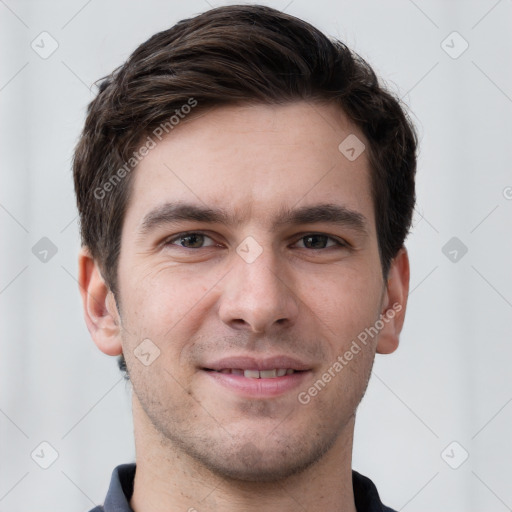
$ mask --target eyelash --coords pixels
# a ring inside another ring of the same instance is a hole
[[[208,238],[210,238],[213,242],[213,238],[206,233],[199,231],[191,231],[189,232],[184,232],[174,236],[164,241],[164,246],[173,246],[181,248],[187,250],[196,250],[205,248],[207,247],[192,248],[188,248],[172,243],[183,238],[189,235],[202,235]],[[309,236],[320,236],[325,237],[335,243],[337,247],[342,248],[349,248],[350,246],[348,243],[337,239],[329,235],[322,233],[314,232],[304,234],[298,238],[297,242]],[[329,249],[335,247],[335,246],[331,246],[318,249],[309,249],[305,247],[301,248],[310,251],[317,251]],[[206,246],[208,247],[214,247],[213,246]]]

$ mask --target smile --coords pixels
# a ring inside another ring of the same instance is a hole
[[[239,375],[247,378],[258,379],[270,379],[278,377],[282,377],[286,375],[290,375],[300,370],[296,370],[289,368],[284,368],[264,370],[250,369],[228,368],[218,370],[212,370],[206,369],[206,371],[212,371],[224,374]]]

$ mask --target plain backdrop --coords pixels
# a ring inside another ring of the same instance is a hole
[[[499,512],[512,509],[512,387],[510,365],[512,358],[511,322],[512,318],[512,58],[512,0],[451,1],[401,0],[388,1],[278,0],[264,3],[307,20],[331,36],[340,38],[369,61],[391,89],[408,104],[421,139],[417,183],[418,200],[412,232],[407,241],[412,267],[408,311],[399,349],[392,355],[377,355],[371,382],[357,413],[353,467],[375,481],[384,503],[403,511]],[[0,295],[0,511],[84,512],[103,502],[114,466],[134,460],[130,391],[121,378],[114,359],[103,355],[94,345],[84,324],[77,282],[78,228],[70,164],[73,150],[85,118],[85,109],[96,93],[92,83],[121,64],[140,43],[183,18],[225,3],[216,0],[127,2],[119,0],[26,1],[0,0],[0,96],[1,140],[0,222],[1,236]]]

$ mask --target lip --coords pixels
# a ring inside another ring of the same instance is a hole
[[[283,368],[292,369],[298,371],[302,371],[311,370],[312,365],[291,357],[282,355],[265,358],[258,358],[247,356],[233,356],[210,362],[203,365],[203,369],[208,369],[218,371],[225,369],[252,369],[261,371],[264,370],[269,370],[277,368]]]
[[[302,371],[281,377],[267,378],[250,378],[240,375],[219,373],[214,371],[208,371],[203,369],[202,372],[210,381],[223,387],[239,395],[244,398],[268,398],[280,396],[296,388],[299,388],[304,381],[311,373],[310,371]]]
[[[243,356],[241,357],[227,357],[204,365],[201,369],[203,374],[213,383],[220,386],[245,398],[268,398],[280,396],[297,388],[311,375],[312,365],[287,356],[278,356],[262,359],[251,357]],[[296,373],[272,378],[251,378],[236,374],[220,373],[222,369],[236,369],[269,370],[278,368],[294,369]]]

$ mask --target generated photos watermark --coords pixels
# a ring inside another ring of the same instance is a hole
[[[366,346],[369,340],[374,338],[395,315],[402,310],[402,304],[395,302],[390,309],[380,316],[373,326],[366,328],[358,334],[357,339],[352,340],[351,347],[336,359],[315,383],[306,390],[299,393],[297,399],[302,405],[306,405],[310,403],[311,399],[319,394],[348,364],[362,349],[361,345]]]
[[[197,100],[192,97],[178,109],[175,109],[175,113],[155,128],[152,132],[152,134],[147,136],[144,142],[121,167],[100,186],[94,189],[94,197],[99,200],[103,199],[148,155],[150,151],[156,147],[158,142],[162,141],[164,137],[172,131],[192,110],[198,104]]]

